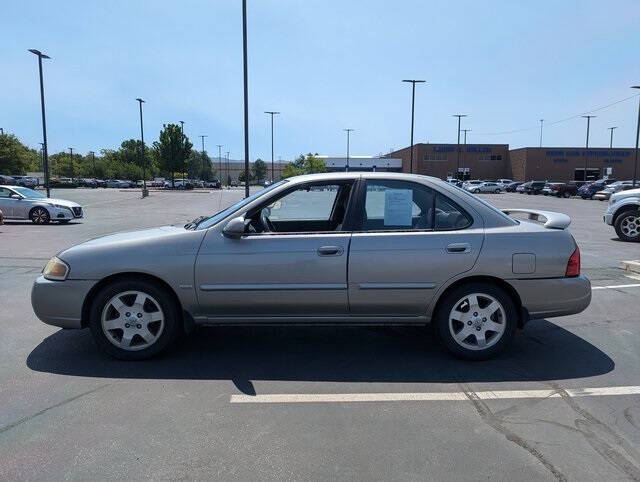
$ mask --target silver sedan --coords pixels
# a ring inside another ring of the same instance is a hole
[[[194,220],[183,227],[170,226],[109,235],[69,248],[51,259],[32,288],[32,306],[43,322],[66,328],[90,328],[98,346],[112,356],[123,359],[144,359],[165,350],[184,332],[191,332],[196,325],[237,324],[432,324],[441,341],[455,356],[479,360],[496,355],[508,346],[514,334],[531,319],[568,315],[583,311],[591,301],[590,282],[580,274],[580,251],[567,228],[571,219],[558,213],[514,209],[504,213],[461,189],[434,178],[404,174],[380,173],[338,173],[302,176],[280,181],[216,214]],[[517,220],[508,214],[526,216],[529,220]]]
[[[48,198],[43,194],[39,192],[25,187],[15,186],[0,186],[0,210],[3,211],[5,219],[30,220],[36,224],[47,224],[53,220],[62,224],[67,223],[74,219],[79,219],[83,217],[83,211],[82,206],[74,202],[65,200]]]

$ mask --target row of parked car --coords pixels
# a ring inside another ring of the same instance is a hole
[[[629,180],[625,181],[621,181],[613,179],[602,179],[594,181],[588,182],[581,181],[559,182],[533,181],[519,184],[514,191],[525,194],[536,195],[540,194],[568,198],[574,196],[578,196],[584,199],[609,200],[612,194],[626,190],[633,189],[633,181]]]
[[[31,176],[13,175],[0,175],[0,185],[14,185],[23,187],[34,188],[38,186],[39,182],[37,178]]]

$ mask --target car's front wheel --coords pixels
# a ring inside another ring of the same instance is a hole
[[[36,207],[31,210],[29,216],[31,220],[34,224],[48,224],[50,221],[50,216],[48,212],[45,208],[41,207]]]
[[[495,189],[494,193],[496,194],[500,194],[501,190],[499,189]]]
[[[481,360],[490,358],[502,351],[508,346],[514,336],[517,325],[517,311],[512,300],[500,287],[487,283],[470,283],[456,288],[445,297],[435,316],[436,330],[440,339],[447,349],[457,357],[472,360]]]
[[[177,338],[180,331],[178,310],[171,293],[159,285],[148,281],[121,280],[108,285],[98,293],[92,305],[90,321],[90,327],[93,337],[100,348],[113,357],[125,360],[139,360],[149,358],[168,348]]]
[[[633,241],[637,242],[640,241],[640,210],[625,211],[617,217],[614,227],[618,237],[624,241]]]

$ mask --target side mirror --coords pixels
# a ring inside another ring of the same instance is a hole
[[[10,197],[11,199],[20,200],[23,198],[20,195],[16,194],[11,194]]]
[[[245,233],[245,219],[241,216],[230,220],[223,229],[223,235],[226,237],[236,239],[241,238]]]

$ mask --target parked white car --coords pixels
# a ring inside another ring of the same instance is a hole
[[[32,189],[19,186],[0,186],[0,209],[4,214],[5,219],[31,220],[35,224],[47,224],[53,220],[62,224],[67,223],[73,219],[78,219],[83,217],[83,210],[81,206],[75,202],[59,199],[54,199],[48,198],[43,194]]]
[[[603,221],[610,226],[614,226],[616,233],[621,240],[626,241],[633,241],[640,242],[640,188],[618,192],[611,195],[608,208],[603,216]]]
[[[464,188],[474,194],[483,192],[486,193],[499,193],[503,191],[503,188],[498,183],[494,182],[482,182],[479,184],[471,184]]]
[[[15,181],[15,185],[21,186],[23,187],[34,188],[38,186],[38,179],[34,177],[17,175],[18,176],[12,176]]]

